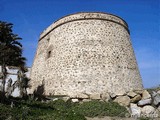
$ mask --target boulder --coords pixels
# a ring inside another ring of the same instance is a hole
[[[156,109],[155,114],[154,113],[155,117],[159,117],[160,119],[160,110]]]
[[[59,98],[56,98],[52,99],[52,101],[57,101],[58,99]]]
[[[160,94],[160,90],[158,90],[157,93]]]
[[[66,101],[65,102],[69,100],[71,98],[67,96],[66,97],[62,97],[62,100]]]
[[[115,94],[117,96],[121,96],[126,95],[126,90],[125,92],[122,88],[122,90],[116,91]]]
[[[101,99],[101,98],[100,94],[96,93],[98,94],[92,94],[90,95],[90,99]]]
[[[150,117],[150,118],[157,117],[159,115],[156,113],[156,109],[153,107],[149,105],[145,106],[144,106],[141,111],[141,116]]]
[[[151,98],[151,96],[147,90],[144,90],[142,94],[142,98],[143,100]]]
[[[126,95],[126,91],[122,90],[116,90],[112,92],[111,91],[110,96],[111,98],[115,98],[117,96],[121,96]]]
[[[136,96],[137,94],[135,92],[131,91],[130,92],[129,91],[127,95],[132,98]]]
[[[117,96],[119,97],[115,97],[117,98],[113,101],[116,102],[123,106],[129,106],[130,102],[130,98],[127,96]]]
[[[150,105],[152,101],[152,99],[151,98],[147,99],[143,100],[143,99],[138,102],[138,106]]]
[[[84,93],[74,92],[73,90],[73,92],[68,94],[69,97],[70,95],[70,98],[80,98],[85,99],[89,98],[89,95],[88,95]]]
[[[142,94],[143,92],[143,90],[135,90],[133,91],[137,94]]]
[[[141,100],[142,99],[141,95],[137,94],[139,95],[137,95],[133,98],[131,99],[131,103],[135,103]]]
[[[160,105],[160,94],[155,92],[155,91],[152,92],[153,103],[156,107],[159,103]]]
[[[131,103],[130,105],[131,117],[135,117],[134,118],[140,117],[141,113],[141,107],[138,107],[137,104],[135,104]]]
[[[158,115],[159,118],[160,116],[160,106],[159,106],[156,111],[157,111]]]
[[[87,102],[91,101],[91,99],[83,99],[82,102]]]
[[[110,93],[105,93],[101,94],[101,99],[104,101],[108,102],[111,98],[109,94]]]
[[[113,98],[117,97],[116,96],[116,94],[114,93],[110,93],[110,97]]]
[[[157,110],[160,111],[160,106],[158,106]]]
[[[73,103],[74,102],[79,102],[79,100],[77,99],[71,99]]]
[[[81,93],[77,94],[76,98],[79,98],[86,99],[90,97],[86,94]]]

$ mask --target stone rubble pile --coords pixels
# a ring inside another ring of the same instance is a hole
[[[81,94],[76,96],[70,97],[64,97],[64,99],[65,101],[71,98],[72,102],[87,102],[91,100],[102,100],[107,102],[109,101],[113,101],[118,103],[123,106],[127,108],[131,115],[131,117],[145,117],[156,118],[160,117],[160,90],[156,91],[152,91],[150,94],[147,90],[136,90],[121,94],[110,93],[98,94],[98,93],[90,95],[85,94]]]

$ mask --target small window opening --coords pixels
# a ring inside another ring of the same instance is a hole
[[[50,40],[50,38],[47,38],[48,43]]]
[[[47,57],[48,58],[52,57],[51,56],[51,51],[49,51]]]

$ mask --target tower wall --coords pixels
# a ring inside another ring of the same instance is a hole
[[[118,94],[118,93],[125,92],[136,89],[142,89],[141,79],[135,57],[131,42],[127,23],[119,17],[110,14],[102,13],[79,13],[67,16],[60,19],[47,28],[40,36],[37,51],[34,62],[32,67],[31,78],[32,90],[36,89],[40,85],[44,82],[45,94],[47,95],[51,94],[60,95],[64,95],[75,96],[83,94],[101,94],[107,92]]]

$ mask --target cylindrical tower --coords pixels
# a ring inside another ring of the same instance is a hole
[[[132,90],[138,89],[142,89],[141,79],[135,57],[131,42],[127,23],[122,19],[114,15],[103,13],[77,13],[62,18],[57,21],[47,28],[40,36],[37,51],[32,68],[31,77],[32,90],[36,89],[39,86],[44,83],[45,94],[48,95],[50,94],[76,96],[81,97],[82,94],[101,94],[105,92],[113,93],[118,94]]]

